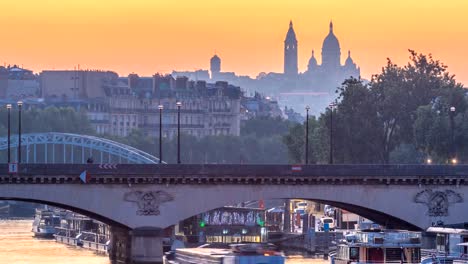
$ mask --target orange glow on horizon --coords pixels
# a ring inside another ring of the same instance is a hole
[[[203,0],[176,0],[172,1],[152,0],[66,0],[24,0],[0,2],[2,33],[0,39],[0,63],[23,65],[35,71],[50,69],[71,69],[80,63],[81,68],[113,70],[124,76],[133,72],[147,76],[159,72],[169,72],[179,70],[209,69],[209,59],[216,51],[222,60],[222,71],[230,71],[254,77],[260,72],[283,72],[283,43],[290,19],[292,19],[299,44],[299,70],[305,71],[313,48],[319,63],[322,42],[328,32],[328,24],[331,18],[334,23],[334,31],[340,42],[343,64],[349,49],[355,62],[360,66],[363,77],[368,78],[379,71],[389,57],[399,64],[408,62],[408,48],[424,53],[431,53],[447,65],[458,81],[468,85],[468,54],[467,50],[468,36],[468,0],[385,1],[359,0],[324,0],[320,1],[300,0],[292,1],[270,0],[247,0],[225,1]]]

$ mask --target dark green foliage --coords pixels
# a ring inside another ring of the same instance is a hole
[[[250,119],[241,125],[241,137],[231,136],[209,136],[199,139],[193,136],[182,133],[181,138],[181,157],[182,163],[201,164],[237,164],[241,163],[248,164],[288,164],[288,150],[282,141],[282,137],[289,129],[291,122],[278,118],[262,118]],[[156,156],[159,156],[159,139],[152,139],[146,136],[139,130],[133,130],[128,137],[106,137],[137,148]],[[166,137],[163,141],[163,160],[171,164],[176,163],[177,153],[177,138],[168,139]]]
[[[335,163],[420,163],[429,158],[436,162],[445,163],[455,155],[461,163],[468,159],[468,135],[467,96],[465,91],[447,71],[447,67],[429,55],[419,54],[410,50],[410,61],[406,66],[400,67],[389,60],[380,74],[375,75],[369,83],[353,78],[346,80],[338,90],[337,106],[333,112],[333,150]],[[318,163],[327,163],[330,143],[330,108],[318,118],[319,127],[314,129],[319,132],[314,134],[315,139],[314,148],[320,153],[316,156]],[[303,155],[303,141],[291,139],[303,136],[304,127],[299,125],[290,129],[284,141],[288,148],[291,160],[300,161]],[[454,116],[454,143],[456,151],[452,151],[451,136],[451,125],[449,111],[451,106],[457,107]]]
[[[87,135],[93,135],[94,131],[91,126],[84,112],[77,112],[72,108],[63,108],[50,107],[43,109],[38,109],[34,108],[30,110],[22,110],[22,133],[58,132],[82,134]],[[7,110],[3,107],[0,111],[0,136],[6,136],[7,130]],[[11,131],[12,135],[18,133],[18,113],[17,109],[11,109]]]

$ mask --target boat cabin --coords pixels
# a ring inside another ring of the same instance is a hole
[[[468,230],[466,229],[453,228],[443,227],[431,227],[427,229],[427,233],[432,233],[436,234],[436,240],[435,248],[438,253],[442,253],[448,255],[457,255],[468,254],[468,247],[462,245],[468,245]]]
[[[361,263],[420,263],[421,259],[420,249],[421,247],[421,234],[417,232],[399,231],[377,231],[358,231],[352,234],[347,235],[345,240],[338,244],[336,253],[333,257],[335,264]]]

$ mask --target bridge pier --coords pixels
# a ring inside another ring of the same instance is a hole
[[[143,227],[145,228],[138,228],[131,231],[131,258],[132,264],[163,264],[163,229],[157,228]]]
[[[111,238],[109,256],[111,264],[129,264],[131,260],[130,256],[131,247],[131,243],[130,230],[118,227],[112,226],[110,229],[111,233]]]
[[[116,227],[112,227],[111,230],[112,233],[111,238],[111,250],[109,256],[112,264],[163,264],[163,229],[158,228],[146,227],[138,228],[131,230],[124,229]]]

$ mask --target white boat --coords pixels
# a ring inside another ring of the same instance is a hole
[[[332,264],[346,264],[377,263],[381,264],[390,263],[421,263],[421,233],[417,232],[390,230],[381,231],[379,230],[371,230],[369,231],[360,231],[347,235],[345,240],[341,241],[337,246],[337,250],[334,254],[330,254]]]
[[[283,254],[275,250],[272,245],[253,243],[251,244],[236,244],[230,245],[231,249],[211,248],[184,248],[176,249],[173,260],[164,259],[164,263],[179,264],[190,264],[194,263],[201,264],[249,264],[253,263],[272,264],[285,264],[285,258]]]
[[[55,212],[46,208],[44,209],[36,209],[35,217],[32,228],[32,232],[33,232],[35,237],[46,238],[53,238],[56,231],[56,227],[60,226],[60,217],[53,213]]]

